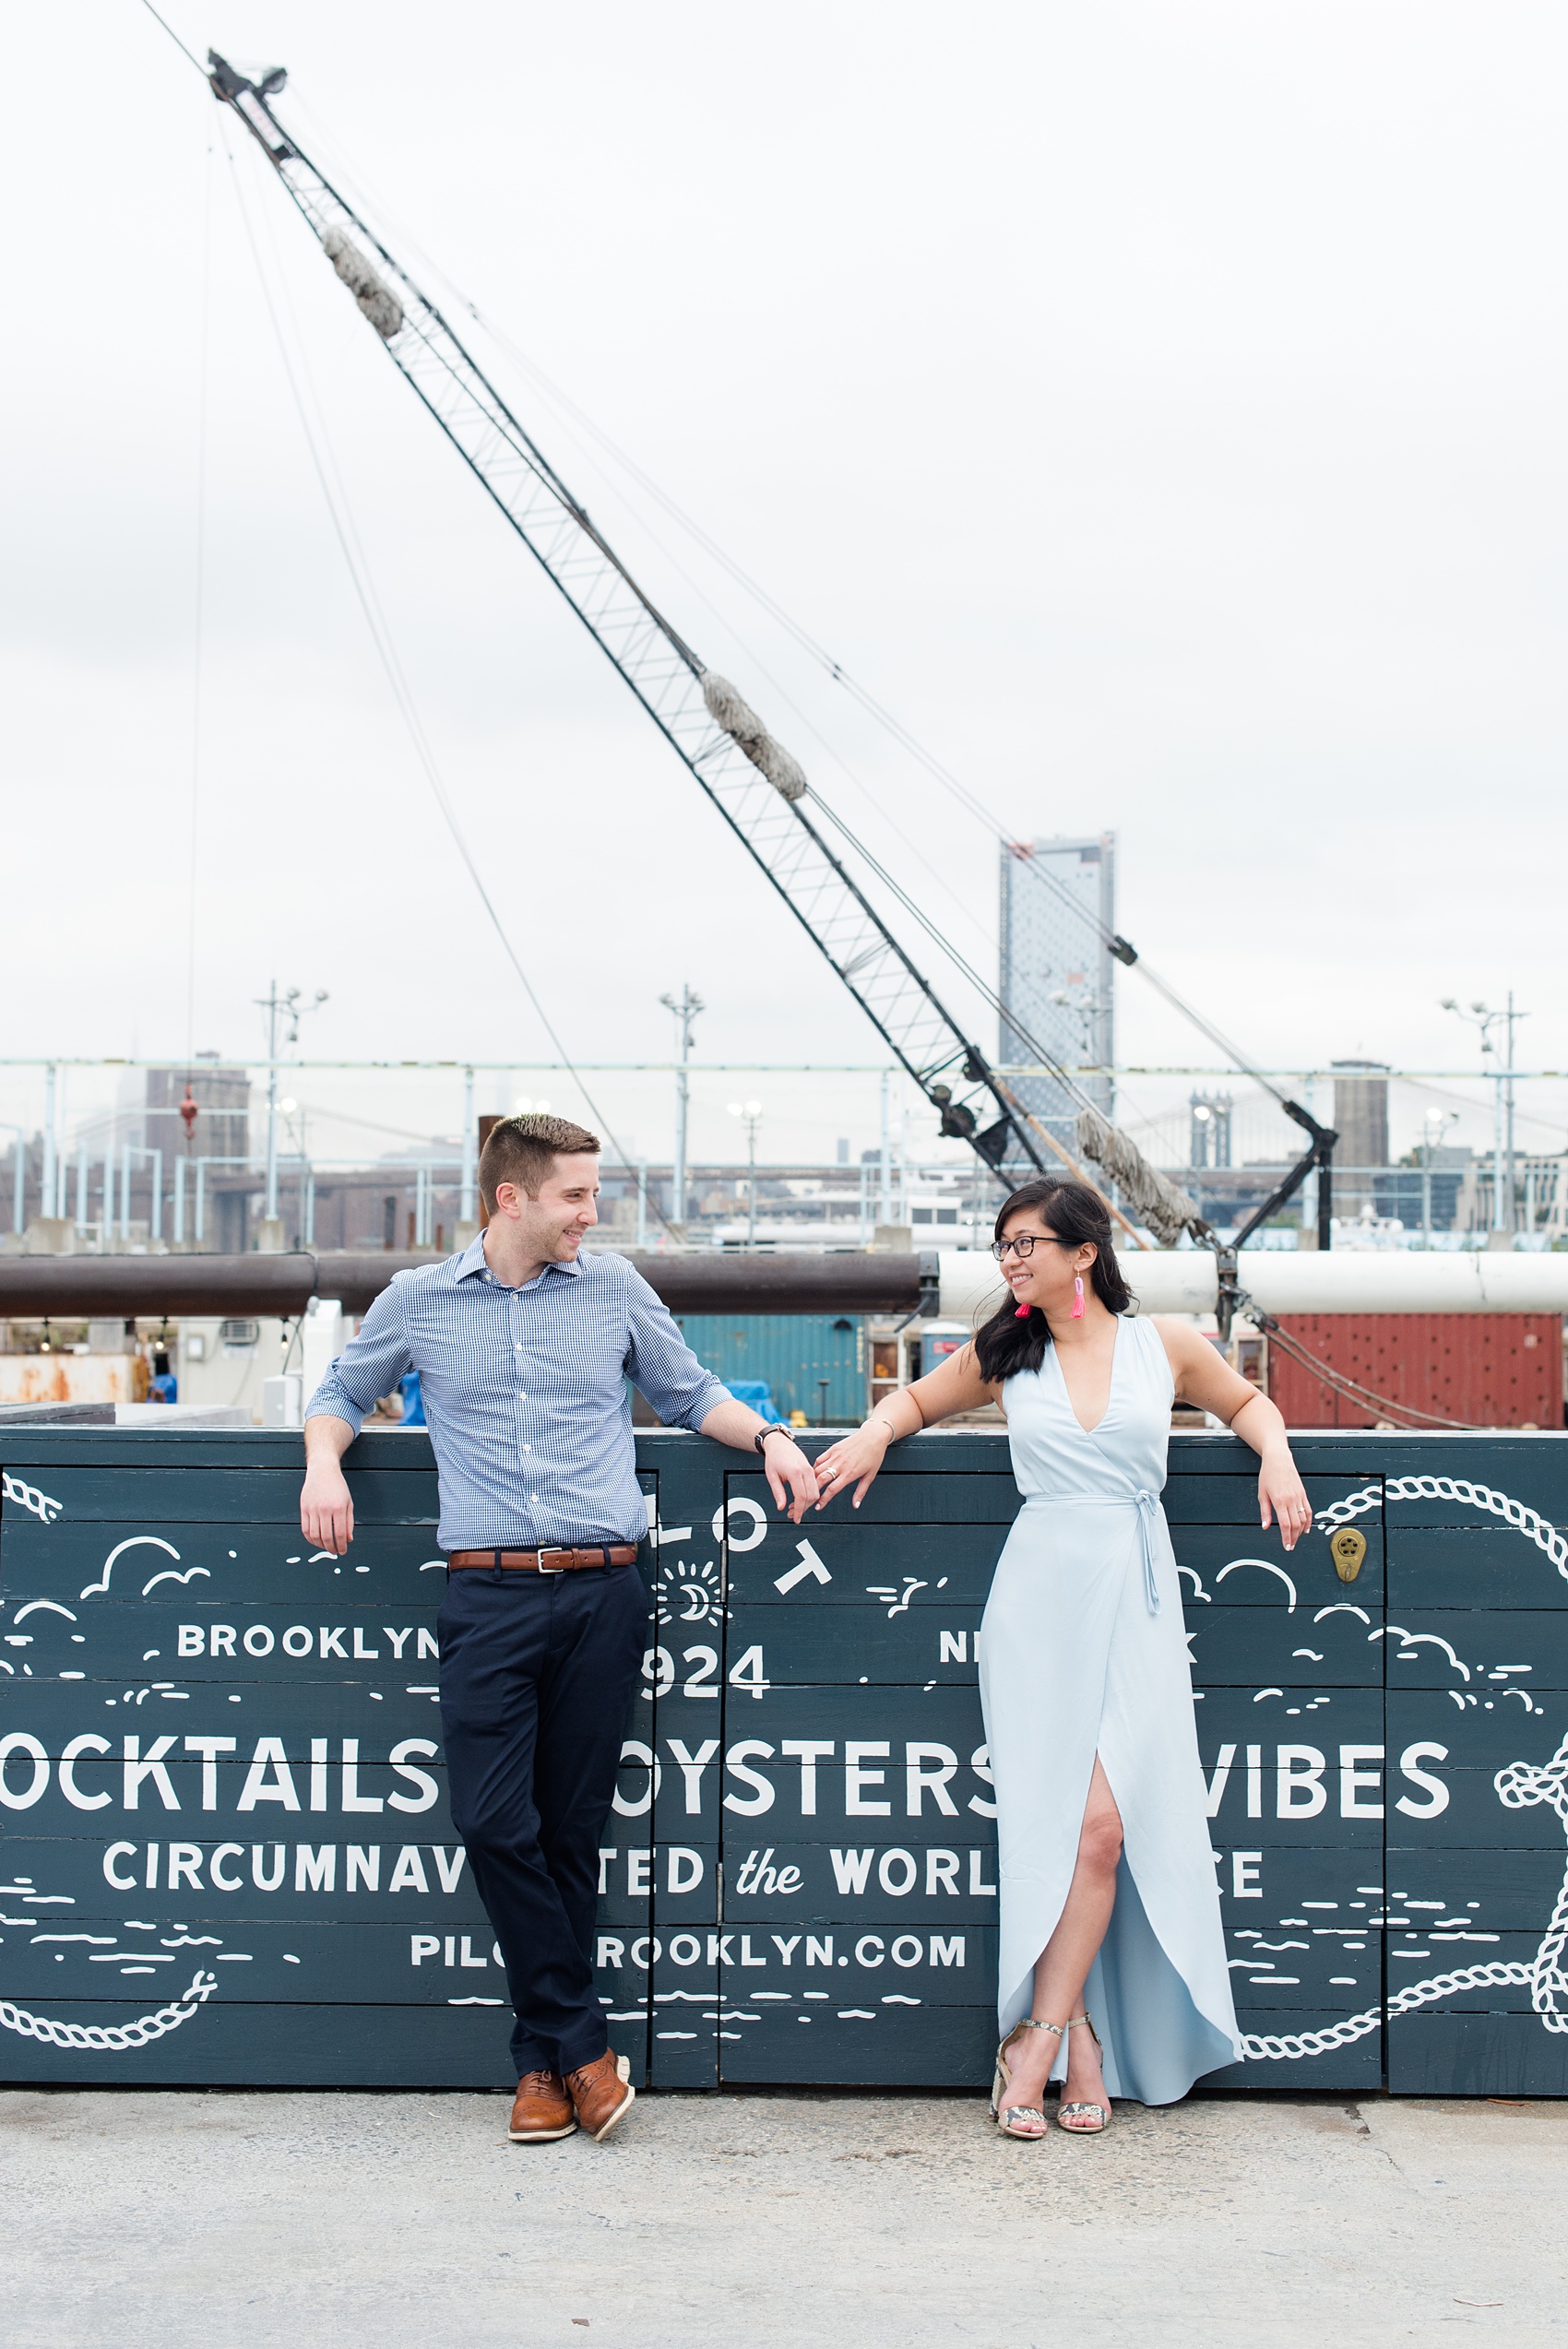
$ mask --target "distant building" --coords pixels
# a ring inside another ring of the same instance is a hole
[[[1083,1090],[1108,1116],[1113,1116],[1114,959],[1106,942],[1115,929],[1115,834],[1093,837],[1055,836],[1003,844],[1000,872],[1000,1060],[1005,1063],[1033,1061],[1037,1044],[1050,1059],[1070,1069],[1089,1064],[1106,1073],[1078,1079]],[[1016,1089],[1028,1110],[1063,1140],[1070,1137],[1078,1107],[1060,1081],[1044,1076],[1018,1079]]]
[[[1288,1169],[1284,1164],[1252,1163],[1240,1167],[1211,1164],[1206,1168],[1171,1168],[1166,1171],[1194,1200],[1203,1216],[1221,1233],[1235,1232],[1276,1190]],[[1280,1221],[1290,1222],[1299,1216],[1299,1202],[1293,1201],[1281,1211]]]
[[[1365,1170],[1385,1169],[1389,1163],[1388,1100],[1388,1064],[1359,1061],[1333,1061],[1334,1085],[1333,1124],[1339,1136],[1334,1151],[1334,1212],[1339,1216],[1360,1216],[1364,1206],[1375,1205],[1376,1187]]]
[[[1233,1102],[1231,1095],[1210,1095],[1194,1092],[1189,1099],[1189,1167],[1194,1169],[1208,1168],[1228,1169],[1231,1166],[1231,1131]]]
[[[248,1244],[245,1168],[250,1155],[251,1077],[244,1068],[218,1066],[216,1053],[197,1053],[186,1063],[128,1069],[120,1080],[114,1114],[82,1133],[77,1145],[89,1163],[89,1193],[96,1208],[101,1208],[101,1159],[112,1152],[115,1167],[114,1226],[123,1232],[145,1225],[147,1237],[165,1238],[172,1232],[176,1164],[184,1160],[187,1232],[194,1228],[198,1160],[204,1162],[201,1178],[205,1245],[228,1252],[243,1252]],[[197,1113],[189,1129],[179,1111],[188,1087]]]
[[[1473,1154],[1467,1146],[1441,1145],[1434,1148],[1420,1146],[1396,1168],[1375,1178],[1372,1187],[1375,1215],[1400,1220],[1408,1230],[1450,1231],[1467,1227],[1468,1219],[1463,1211],[1468,1199],[1473,1204],[1476,1193]],[[1336,1184],[1336,1213],[1340,1188]]]
[[[187,1088],[197,1108],[188,1143],[191,1156],[238,1160],[248,1157],[251,1079],[244,1069],[214,1067],[215,1054],[198,1054],[188,1066],[149,1069],[140,1073],[145,1077],[144,1146],[162,1148],[170,1164],[175,1152],[186,1149],[186,1125],[179,1111]]]

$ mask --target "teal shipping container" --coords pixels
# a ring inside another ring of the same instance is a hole
[[[787,1419],[796,1409],[805,1413],[809,1424],[859,1424],[865,1415],[867,1394],[863,1318],[860,1317],[735,1314],[679,1316],[685,1339],[700,1360],[721,1380],[765,1381],[780,1415]]]

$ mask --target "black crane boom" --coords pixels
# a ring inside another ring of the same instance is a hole
[[[829,963],[895,1056],[938,1111],[944,1134],[967,1139],[993,1173],[1008,1163],[1045,1169],[1039,1132],[888,928],[812,817],[803,775],[724,682],[714,677],[668,619],[647,596],[436,306],[278,121],[270,102],[287,79],[280,67],[253,81],[209,51],[209,86],[260,147],[395,364]]]

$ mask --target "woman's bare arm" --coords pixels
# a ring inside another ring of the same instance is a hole
[[[819,1509],[840,1491],[853,1486],[852,1505],[858,1507],[881,1467],[890,1443],[958,1412],[976,1409],[999,1399],[1000,1390],[981,1378],[972,1340],[932,1372],[878,1402],[862,1426],[833,1445],[814,1462],[820,1493]]]
[[[1213,1414],[1247,1442],[1260,1457],[1258,1489],[1261,1524],[1265,1529],[1277,1518],[1283,1547],[1289,1551],[1310,1528],[1313,1516],[1292,1456],[1283,1418],[1277,1406],[1228,1364],[1210,1340],[1188,1323],[1159,1317],[1155,1323],[1170,1360],[1178,1399]]]

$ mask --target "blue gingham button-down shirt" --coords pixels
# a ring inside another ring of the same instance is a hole
[[[729,1390],[697,1361],[660,1299],[628,1262],[608,1252],[549,1265],[522,1287],[508,1287],[488,1267],[481,1232],[460,1256],[396,1275],[310,1400],[307,1416],[336,1416],[358,1431],[366,1411],[410,1369],[417,1370],[438,1472],[441,1548],[530,1547],[639,1539],[647,1527],[647,1505],[636,1480],[628,1377],[664,1423],[696,1429]]]

